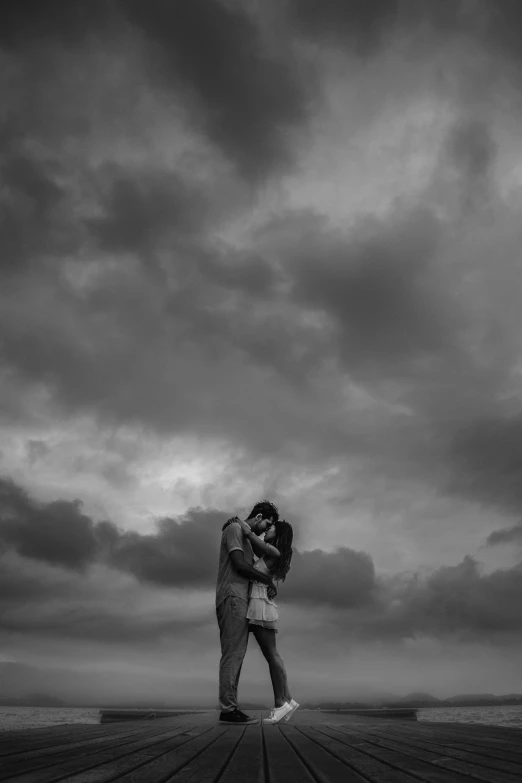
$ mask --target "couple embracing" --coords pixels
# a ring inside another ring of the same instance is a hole
[[[247,519],[231,518],[223,525],[220,551],[216,595],[216,611],[220,634],[221,654],[219,673],[219,685],[220,723],[245,725],[258,722],[238,709],[237,692],[241,669],[248,643],[249,633],[253,634],[268,664],[274,695],[274,706],[264,723],[277,723],[283,719],[287,721],[299,706],[291,697],[284,664],[276,645],[278,610],[274,601],[277,591],[274,581],[284,581],[291,564],[293,531],[290,524],[280,518],[276,506],[268,501],[263,501],[255,505]]]

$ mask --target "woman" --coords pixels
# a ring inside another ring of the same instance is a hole
[[[262,582],[252,582],[247,615],[250,627],[268,664],[274,693],[274,707],[265,723],[276,723],[283,718],[287,721],[299,706],[292,698],[289,690],[285,666],[276,646],[276,639],[278,615],[277,606],[273,599],[268,597],[267,586]],[[289,570],[292,557],[293,530],[290,524],[283,520],[276,521],[264,534],[264,540],[253,533],[248,524],[236,518],[250,542],[255,553],[261,555],[254,564],[254,568],[267,574],[275,581],[284,581]]]

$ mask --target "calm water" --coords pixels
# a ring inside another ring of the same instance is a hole
[[[417,716],[419,721],[444,722],[471,723],[511,727],[516,728],[522,728],[522,706],[506,705],[507,706],[477,707],[459,707],[419,709]]]
[[[95,708],[56,708],[0,707],[0,731],[42,727],[63,724],[79,723],[84,724],[99,724],[99,711]],[[420,709],[418,713],[418,719],[422,721],[473,723],[522,728],[522,706],[501,706],[499,707],[461,707]]]
[[[95,708],[54,708],[32,707],[6,707],[0,706],[0,731],[33,728],[63,724],[72,724],[76,723],[87,724],[94,724],[99,723],[99,710]]]

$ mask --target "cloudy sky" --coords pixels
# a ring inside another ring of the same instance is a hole
[[[442,697],[465,691],[522,691],[522,636],[522,308],[522,156],[522,11],[518,0],[350,0],[204,0],[182,1],[14,0],[0,31],[0,286],[1,420],[0,458],[1,658],[103,677],[112,671],[124,685],[199,703],[216,701],[219,648],[213,603],[220,527],[230,513],[245,513],[262,496],[274,500],[296,531],[293,568],[280,591],[280,646],[297,699],[423,689]],[[263,697],[270,683],[264,662],[252,643],[242,672],[242,699]]]

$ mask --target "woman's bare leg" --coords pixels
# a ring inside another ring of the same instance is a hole
[[[288,687],[286,680],[286,673],[283,661],[277,650],[275,637],[276,637],[275,631],[255,624],[251,626],[253,633],[264,657],[267,661],[268,665],[274,693],[274,702],[276,707],[282,706],[287,700]]]
[[[281,658],[281,662],[283,666],[284,672],[284,700],[289,703],[292,699],[292,697],[289,690],[288,681],[286,672],[286,668],[284,667],[284,663]]]

